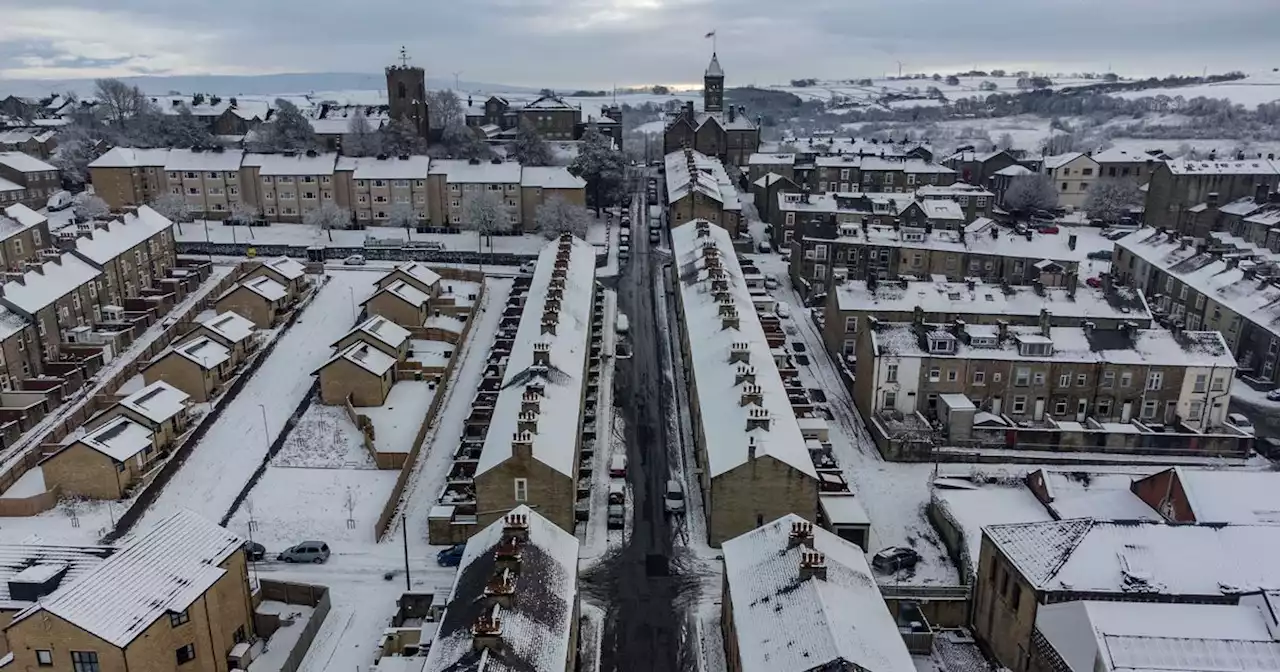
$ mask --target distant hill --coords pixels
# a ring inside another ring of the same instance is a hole
[[[318,91],[379,90],[386,86],[382,73],[288,73],[283,74],[244,76],[216,75],[168,76],[145,76],[120,78],[127,83],[136,85],[146,93],[154,95],[176,91],[186,93],[199,92],[224,96],[239,95],[267,95]],[[11,95],[40,97],[55,92],[73,91],[80,95],[90,95],[94,88],[94,79],[40,80],[11,79],[0,81],[0,98]],[[458,82],[463,91],[502,91],[536,93],[536,88],[467,81]],[[454,88],[454,79],[427,77],[427,88]]]

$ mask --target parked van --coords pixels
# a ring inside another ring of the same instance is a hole
[[[623,504],[625,500],[625,483],[622,481],[611,481],[608,486],[608,504]]]
[[[610,477],[621,478],[626,478],[627,459],[625,455],[615,455],[610,459],[609,470]]]
[[[73,195],[69,192],[64,190],[60,190],[50,196],[47,201],[47,209],[51,212],[63,210],[73,205]]]
[[[626,334],[629,329],[629,320],[626,314],[620,311],[616,315],[615,328],[616,332],[620,334]]]

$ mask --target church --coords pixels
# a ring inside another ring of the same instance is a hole
[[[724,88],[725,74],[714,51],[704,74],[703,110],[695,113],[693,102],[688,102],[664,130],[664,155],[688,147],[707,156],[719,158],[725,165],[746,166],[750,156],[757,151],[759,144],[759,128],[747,115],[744,107],[724,106]]]

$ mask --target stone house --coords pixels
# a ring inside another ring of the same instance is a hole
[[[227,349],[230,355],[230,364],[234,369],[247,359],[259,347],[255,336],[255,326],[253,322],[233,311],[228,311],[215,314],[197,323],[192,330],[180,337],[179,343],[206,337]]]
[[[176,263],[176,252],[172,222],[149,207],[144,205],[133,211],[127,211],[120,219],[77,228],[74,238],[60,235],[59,244],[62,248],[96,267],[102,271],[101,286],[96,288],[104,305],[120,306],[123,300],[140,296],[144,289],[156,288]],[[95,323],[102,318],[95,317]]]
[[[64,495],[100,499],[123,499],[153,465],[159,453],[156,436],[149,429],[127,417],[117,416],[79,437],[72,439],[64,447],[43,459],[40,463],[48,487],[59,487]]]
[[[391,271],[381,277],[375,284],[380,289],[386,288],[398,281],[403,281],[415,289],[433,299],[439,296],[441,276],[422,262],[411,261],[400,264]]]
[[[53,241],[49,233],[48,218],[19,203],[4,208],[4,214],[0,218],[0,267],[10,272],[21,272],[23,262],[39,262],[42,250],[52,247]]]
[[[38,343],[38,335],[35,328],[27,319],[3,306],[0,306],[0,361],[0,390],[8,391],[20,388],[22,381],[40,374],[44,370],[40,349],[34,345]]]
[[[696,219],[708,221],[724,228],[735,238],[739,235],[741,223],[741,202],[737,187],[720,161],[689,149],[668,153],[665,158],[665,170],[668,222],[674,226]]]
[[[104,199],[113,211],[119,211],[126,207],[135,207],[150,203],[160,196],[171,192],[165,166],[170,150],[166,148],[150,149],[114,147],[88,164],[90,178],[96,195]]]
[[[431,296],[406,280],[394,279],[378,290],[361,304],[369,315],[381,316],[402,327],[411,328],[423,326],[429,316]]]
[[[215,302],[217,312],[233,311],[249,319],[256,327],[264,329],[274,326],[288,309],[288,291],[285,286],[264,275],[260,275],[240,282],[225,291]]]
[[[1085,205],[1089,189],[1099,178],[1099,165],[1088,155],[1077,151],[1064,154],[1044,157],[1042,173],[1049,178],[1058,194],[1058,205],[1065,208],[1082,209]]]
[[[1176,159],[1160,162],[1152,170],[1148,184],[1144,216],[1144,221],[1147,226],[1191,233],[1182,227],[1186,216],[1195,207],[1208,203],[1211,196],[1218,203],[1225,203],[1257,193],[1261,184],[1273,192],[1280,183],[1280,167],[1271,159],[1216,158],[1212,156],[1207,160]]]
[[[744,107],[725,103],[725,73],[714,53],[704,73],[703,102],[702,111],[696,113],[690,100],[664,129],[663,154],[669,154],[687,148],[734,166],[747,165],[750,158],[760,148],[760,134],[758,125],[749,118]]]
[[[63,253],[49,258],[42,263],[26,266],[27,270],[20,274],[9,274],[0,292],[0,304],[33,324],[36,330],[36,340],[28,345],[40,352],[44,362],[58,361],[61,343],[67,330],[95,324],[101,317],[102,304],[106,299],[98,284],[102,277],[102,271],[73,254]]]
[[[241,278],[241,282],[246,282],[258,277],[267,277],[273,280],[285,288],[287,297],[286,302],[292,303],[298,300],[305,292],[307,284],[305,265],[293,259],[283,256],[267,260],[251,269]]]
[[[184,392],[163,381],[157,381],[121,399],[115,404],[85,422],[85,428],[93,429],[117,417],[126,417],[149,430],[154,436],[154,444],[159,451],[164,452],[176,447],[175,442],[191,428],[189,415],[190,397]]]
[[[402,363],[407,357],[411,340],[411,332],[382,316],[374,315],[355,327],[331,346],[342,352],[355,343],[365,343]]]
[[[960,150],[942,161],[943,165],[955,171],[958,180],[965,183],[984,187],[988,187],[990,179],[999,171],[1017,164],[1017,159],[1004,150],[996,150],[985,152],[978,152],[969,147]]]
[[[228,349],[206,337],[201,337],[166,349],[150,361],[142,370],[144,380],[148,385],[159,381],[163,381],[184,392],[197,404],[212,401],[221,391],[223,385],[233,373]]]
[[[0,179],[15,183],[23,187],[25,196],[24,204],[34,209],[39,209],[46,205],[49,197],[62,189],[60,172],[58,168],[42,160],[20,152],[0,152]]]
[[[381,406],[385,401],[395,380],[397,359],[365,341],[358,341],[340,351],[312,374],[319,376],[321,402],[331,405],[339,405],[349,398],[352,406]]]

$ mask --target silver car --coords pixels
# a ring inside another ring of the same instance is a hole
[[[286,549],[277,556],[277,560],[289,563],[302,562],[317,563],[317,564],[326,562],[330,555],[330,550],[326,543],[318,541],[306,541]]]

